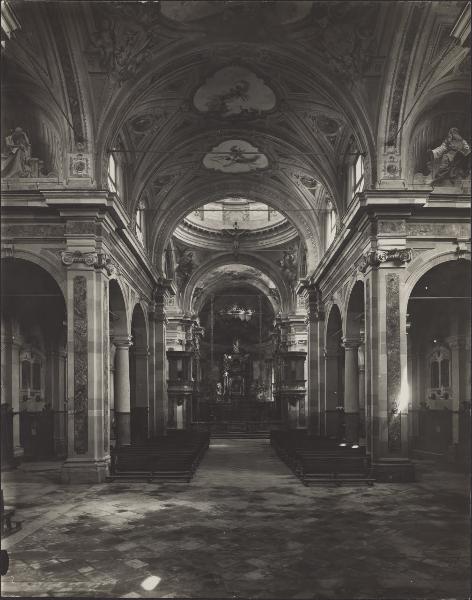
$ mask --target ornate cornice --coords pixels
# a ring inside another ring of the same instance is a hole
[[[324,310],[321,297],[321,291],[318,284],[310,283],[309,280],[302,280],[297,291],[299,293],[307,292],[306,300],[307,316],[305,322],[308,323],[315,323],[324,319]]]
[[[403,249],[393,248],[395,249],[381,250],[372,250],[363,255],[357,264],[357,267],[360,272],[365,273],[369,267],[377,267],[386,262],[394,262],[398,267],[412,260],[412,252],[410,248],[401,248]]]
[[[79,251],[61,251],[61,260],[63,264],[69,267],[76,263],[83,264],[87,266],[96,268],[97,269],[105,269],[109,276],[116,275],[118,274],[118,268],[111,257],[105,253],[101,252],[91,252],[83,253]]]

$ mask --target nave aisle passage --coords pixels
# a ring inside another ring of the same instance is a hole
[[[297,484],[297,479],[290,470],[277,456],[268,439],[212,439],[205,455],[194,478],[195,483],[202,486],[224,486],[229,485],[243,488],[263,488],[286,483],[292,486]]]

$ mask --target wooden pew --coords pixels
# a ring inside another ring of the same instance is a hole
[[[209,446],[209,434],[205,432],[188,432],[178,431],[164,437],[156,438],[137,444],[119,447],[112,452],[111,474],[107,480],[126,479],[173,481],[190,481],[194,474],[205,452]]]
[[[339,485],[343,483],[362,482],[372,485],[375,479],[371,476],[370,461],[366,453],[366,449],[357,445],[340,443],[336,439],[311,436],[301,432],[286,432],[276,431],[271,437],[271,442],[279,457],[289,466],[305,485],[312,483],[335,483]]]

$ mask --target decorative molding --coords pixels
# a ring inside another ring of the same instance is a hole
[[[395,249],[381,250],[372,250],[363,255],[357,264],[357,267],[360,272],[365,273],[369,267],[377,267],[386,262],[394,262],[398,267],[412,260],[412,252],[410,248],[401,248],[403,249],[393,248]]]
[[[316,284],[309,284],[304,287],[308,292],[305,305],[307,310],[307,323],[315,323],[323,320],[325,316],[322,301],[322,297],[320,287]]]

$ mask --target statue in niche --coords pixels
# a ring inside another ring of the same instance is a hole
[[[297,279],[297,272],[296,251],[290,246],[287,250],[284,250],[284,254],[282,259],[278,261],[283,276],[286,281],[292,286],[294,285]]]
[[[9,153],[4,158],[2,154],[1,175],[3,178],[16,177],[32,177],[31,158],[31,144],[25,131],[21,127],[17,127],[4,139]]]
[[[240,353],[240,342],[238,338],[236,338],[233,343],[233,353],[238,354]]]
[[[451,128],[440,146],[432,150],[428,151],[431,161],[432,181],[432,185],[453,185],[465,178],[470,174],[470,146],[460,134],[457,128]]]
[[[193,252],[185,249],[181,251],[177,263],[176,273],[177,275],[184,285],[188,282],[195,266],[193,260]]]

